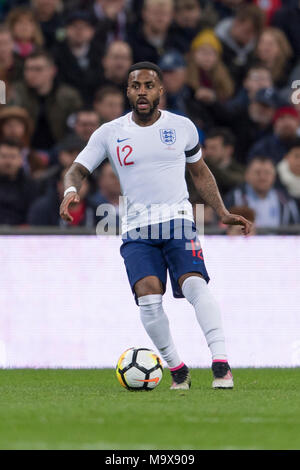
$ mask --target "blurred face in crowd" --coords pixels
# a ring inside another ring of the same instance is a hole
[[[254,189],[256,193],[263,197],[266,196],[275,183],[276,173],[275,167],[271,161],[265,161],[253,160],[248,167],[246,171],[245,178],[246,182]]]
[[[178,2],[175,13],[175,20],[178,25],[183,28],[196,28],[202,16],[202,12],[199,4],[197,0],[183,0]]]
[[[285,157],[289,165],[289,168],[292,173],[297,176],[300,177],[300,147],[295,147],[290,150],[290,151]]]
[[[38,13],[41,14],[46,17],[50,17],[56,12],[59,2],[59,0],[34,0],[33,4]]]
[[[121,83],[127,79],[128,70],[132,64],[132,54],[130,46],[126,42],[120,41],[116,41],[111,43],[103,60],[103,65],[106,78],[114,79]]]
[[[287,114],[277,119],[274,125],[274,130],[277,135],[281,138],[283,139],[287,139],[295,137],[296,135],[299,124],[299,120],[295,117]]]
[[[15,40],[23,42],[31,41],[33,38],[35,33],[35,29],[36,27],[32,17],[30,15],[24,14],[25,15],[20,15],[19,19],[16,21],[13,27],[12,32],[15,39]]]
[[[98,187],[100,191],[105,197],[114,198],[118,197],[121,193],[120,183],[111,166],[110,163],[106,163],[101,169],[100,174],[98,178]]]
[[[0,32],[0,62],[11,56],[13,52],[14,45],[12,37],[9,31],[2,31],[4,32]]]
[[[7,119],[3,124],[2,129],[2,135],[4,138],[13,139],[20,141],[22,140],[25,134],[25,126],[23,121],[17,118],[12,117],[12,118]]]
[[[90,24],[85,21],[81,20],[76,20],[71,23],[67,26],[66,31],[67,39],[71,47],[81,47],[82,45],[89,44],[92,39],[93,39],[95,32],[94,28]]]
[[[95,102],[94,108],[98,115],[101,121],[108,122],[115,119],[119,118],[123,114],[124,110],[124,99],[122,94],[116,93],[106,94],[100,101]]]
[[[236,42],[242,46],[246,46],[248,44],[252,41],[256,39],[256,33],[252,21],[248,20],[240,21],[242,20],[235,19],[233,22],[231,31],[231,35]]]
[[[251,69],[248,73],[246,78],[244,81],[244,87],[247,91],[250,99],[253,99],[256,94],[260,89],[264,89],[273,87],[273,82],[270,70],[264,69]]]
[[[46,85],[50,86],[53,82],[54,78],[56,74],[56,68],[52,63],[48,61],[46,57],[38,57],[34,58],[28,58],[25,62],[24,70],[24,74],[25,80],[28,86],[37,90],[41,89]]]
[[[152,70],[148,70],[136,70],[130,74],[128,84],[127,95],[131,106],[135,113],[140,119],[144,119],[146,120],[150,118],[158,107],[163,91],[162,85],[156,72]]]
[[[95,4],[96,3],[100,4],[103,10],[107,17],[114,18],[125,8],[126,2],[126,0],[96,0]]]
[[[184,67],[180,67],[182,68],[178,68],[171,71],[165,71],[163,72],[163,76],[164,88],[167,93],[173,94],[177,94],[183,87],[185,83],[186,79],[186,68]]]
[[[225,164],[230,162],[233,154],[234,149],[232,145],[224,145],[224,140],[220,135],[215,137],[207,138],[205,141],[205,146],[203,151],[204,153],[204,157],[212,163],[221,167]]]
[[[211,71],[214,68],[218,61],[218,55],[215,49],[209,45],[204,45],[202,46],[197,48],[194,52],[194,59],[197,66],[203,70],[207,72]]]
[[[267,126],[271,124],[275,113],[275,109],[271,106],[267,106],[264,104],[256,102],[251,102],[248,108],[249,115],[253,122],[254,122],[263,126]]]
[[[257,54],[259,59],[264,62],[274,62],[279,55],[280,53],[280,47],[278,43],[272,33],[265,31],[261,36],[258,43],[257,50]]]
[[[173,18],[173,9],[172,2],[162,2],[148,1],[146,0],[145,5],[143,8],[142,15],[146,29],[153,34],[166,34],[171,23]]]
[[[99,117],[96,111],[86,112],[88,111],[82,111],[77,114],[77,116],[74,129],[75,129],[76,134],[84,141],[88,141],[93,132],[99,127]]]
[[[61,150],[58,155],[58,160],[59,162],[62,166],[63,167],[67,169],[71,166],[76,158],[80,152],[79,148],[75,150]]]
[[[15,178],[18,172],[22,166],[22,158],[20,150],[16,147],[13,147],[3,144],[0,147],[0,175],[9,177],[13,179]]]

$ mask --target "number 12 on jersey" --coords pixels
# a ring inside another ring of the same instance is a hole
[[[133,161],[129,161],[127,160],[130,156],[133,150],[132,146],[126,145],[121,150],[119,146],[117,146],[117,154],[119,163],[122,168],[123,164],[124,166],[133,165],[134,163]]]

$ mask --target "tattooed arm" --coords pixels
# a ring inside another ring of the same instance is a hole
[[[64,178],[64,188],[65,190],[71,187],[76,188],[76,191],[69,192],[64,198],[61,204],[60,209],[60,215],[64,220],[71,223],[73,219],[69,212],[69,207],[71,204],[80,202],[80,198],[78,193],[80,190],[83,180],[90,174],[88,170],[82,165],[78,163],[73,163],[71,167],[66,174]]]
[[[202,200],[216,211],[223,224],[230,225],[242,225],[243,234],[249,234],[252,224],[248,220],[241,216],[232,214],[229,213],[224,204],[217,186],[215,179],[213,175],[202,158],[195,163],[187,164],[187,167],[190,172],[196,189]]]

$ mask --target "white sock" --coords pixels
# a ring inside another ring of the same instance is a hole
[[[222,324],[220,310],[216,301],[209,289],[205,280],[197,276],[191,276],[184,281],[182,287],[182,291],[185,297],[194,307],[198,322],[204,334],[212,355],[213,360],[219,359],[223,360],[227,358],[225,346],[225,341]]]
[[[168,318],[165,313],[162,306],[162,295],[158,294],[154,294],[141,297],[138,298],[138,302],[140,307],[140,314],[141,320],[149,336],[163,358],[167,363],[170,369],[177,368],[182,364],[183,364],[178,355],[170,333]]]

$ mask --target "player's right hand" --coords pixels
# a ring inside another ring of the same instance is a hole
[[[72,222],[74,218],[70,215],[69,211],[69,207],[71,204],[78,203],[80,202],[80,198],[77,192],[69,192],[64,198],[60,206],[60,215],[62,219],[68,222]]]

